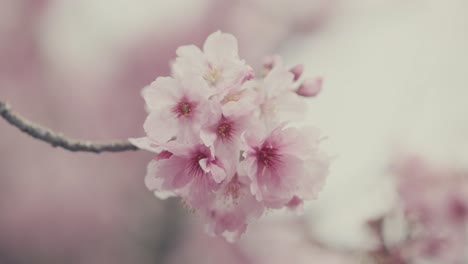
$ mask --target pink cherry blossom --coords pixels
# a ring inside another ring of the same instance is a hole
[[[240,136],[245,130],[251,126],[251,117],[248,111],[244,109],[243,111],[232,111],[227,107],[222,108],[222,105],[216,104],[211,106],[211,110],[207,119],[200,132],[200,138],[207,146],[214,147],[215,152],[232,156],[237,161],[238,157],[231,154],[240,152]]]
[[[237,86],[230,89],[224,93],[219,95],[217,99],[220,100],[221,107],[224,114],[232,116],[236,116],[249,115],[253,113],[258,107],[256,103],[257,99],[257,92],[252,89],[248,89],[248,85],[244,86]]]
[[[249,147],[244,154],[245,160],[242,162],[245,167],[248,177],[252,180],[251,190],[258,200],[263,202],[267,206],[273,208],[279,208],[285,206],[294,198],[294,204],[298,204],[300,200],[314,198],[321,188],[328,169],[328,161],[318,149],[319,136],[317,132],[313,132],[306,135],[301,133],[298,129],[291,127],[287,128],[282,124],[274,129],[266,136],[262,136],[257,134],[253,131],[245,135],[245,144]]]
[[[266,75],[264,79],[248,81],[244,85],[249,89],[254,89],[258,92],[257,103],[259,106],[259,117],[270,128],[283,122],[290,121],[296,121],[303,118],[306,108],[305,101],[294,92],[294,75],[280,63],[276,63],[274,68]]]
[[[212,89],[212,94],[216,93],[240,84],[244,81],[253,77],[253,71],[251,67],[246,65],[244,61],[239,59],[238,52],[238,45],[235,36],[218,31],[210,35],[205,42],[202,51],[197,47],[193,45],[183,46],[177,49],[177,57],[172,67],[175,76],[180,79],[203,78]]]
[[[144,125],[145,131],[150,138],[156,142],[164,143],[175,137],[184,140],[191,135],[193,130],[197,129],[204,115],[209,94],[207,85],[199,79],[183,80],[179,80],[169,77],[159,77],[156,81],[142,91],[149,113]]]
[[[257,218],[260,217],[264,209],[263,205],[257,201],[250,191],[249,185],[250,181],[246,176],[239,176],[237,173],[230,181],[226,181],[220,189],[216,193],[215,199],[203,210],[204,219],[206,219],[207,223],[208,232],[217,235],[222,235],[230,241],[236,241],[247,229],[248,223]]]
[[[177,57],[173,65],[173,77],[160,77],[142,91],[149,114],[143,126],[146,133],[145,137],[129,139],[131,143],[143,149],[156,153],[148,165],[144,184],[161,200],[173,196],[181,197],[187,205],[206,222],[209,233],[234,241],[246,232],[248,224],[261,216],[266,209],[286,207],[300,212],[305,200],[315,198],[322,186],[328,167],[328,159],[318,148],[319,136],[316,130],[298,130],[281,122],[301,119],[305,109],[305,98],[297,93],[298,80],[302,74],[302,64],[289,70],[284,66],[279,56],[272,57],[264,68],[266,76],[255,79],[253,69],[238,57],[237,42],[232,35],[216,32],[207,38],[202,51],[194,46],[183,46],[177,50]]]
[[[210,198],[216,190],[220,187],[220,183],[227,177],[222,160],[213,156],[209,148],[202,144],[173,144],[169,143],[167,146],[168,152],[173,155],[165,155],[164,158],[152,161],[147,172],[146,181],[148,187],[158,194],[163,193],[172,192],[184,196],[188,203],[195,207],[200,206]]]

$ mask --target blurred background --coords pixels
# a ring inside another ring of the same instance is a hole
[[[123,139],[143,135],[142,125],[145,118],[141,89],[157,77],[169,74],[169,64],[178,46],[188,44],[200,45],[211,32],[219,30],[233,34],[239,39],[240,56],[259,71],[263,56],[280,53],[288,65],[304,63],[306,76],[324,76],[324,90],[320,96],[310,100],[310,109],[303,123],[318,126],[327,138],[322,144],[334,158],[330,176],[318,200],[308,203],[305,216],[297,216],[289,212],[269,213],[260,221],[250,226],[248,232],[240,242],[232,244],[205,235],[198,219],[175,200],[159,201],[145,188],[143,180],[151,154],[142,152],[92,154],[67,152],[31,138],[0,120],[0,263],[63,263],[76,264],[111,263],[204,263],[368,263],[363,253],[374,250],[377,241],[365,224],[393,207],[395,199],[394,184],[386,169],[395,153],[410,151],[421,153],[431,161],[468,169],[468,4],[466,0],[236,0],[183,0],[161,1],[88,0],[70,1],[42,0],[0,0],[0,99],[10,103],[16,111],[31,120],[75,138],[95,140]]]

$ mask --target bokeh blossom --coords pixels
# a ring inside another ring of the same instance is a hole
[[[328,157],[319,149],[320,135],[317,129],[293,127],[290,122],[303,118],[306,97],[312,96],[310,92],[298,92],[311,85],[300,79],[304,68],[301,64],[287,69],[276,55],[263,70],[262,77],[256,79],[252,68],[239,58],[237,41],[234,36],[217,31],[208,37],[202,50],[195,46],[182,46],[177,51],[177,57],[172,65],[173,75],[169,77],[159,77],[142,91],[148,113],[144,126],[147,137],[130,139],[136,146],[156,153],[148,168],[145,180],[147,187],[162,199],[172,196],[178,196],[204,220],[209,233],[222,236],[231,241],[238,239],[247,229],[249,223],[261,216],[266,209],[299,208],[305,200],[315,198],[322,187],[328,171]]]
[[[468,235],[467,231],[468,221],[468,173],[462,169],[445,165],[441,166],[428,162],[420,157],[412,156],[403,158],[395,164],[393,171],[396,176],[398,195],[398,206],[394,214],[399,215],[402,220],[405,235],[390,243],[387,240],[381,225],[385,223],[391,227],[391,221],[382,219],[374,223],[374,229],[381,238],[382,246],[380,254],[396,263],[404,264],[417,263],[421,261],[429,261],[429,263],[442,263],[453,264],[466,263],[467,259],[466,251],[468,247]]]

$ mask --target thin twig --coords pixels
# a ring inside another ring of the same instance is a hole
[[[101,143],[95,142],[72,139],[36,124],[24,118],[12,111],[9,105],[1,101],[0,102],[0,115],[11,124],[30,136],[48,143],[54,147],[61,147],[67,150],[75,152],[79,151],[99,153],[104,152],[117,152],[133,150],[138,150],[138,148],[129,142],[124,140],[105,143]]]

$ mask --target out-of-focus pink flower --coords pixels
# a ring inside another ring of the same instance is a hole
[[[467,259],[465,254],[468,243],[467,236],[468,216],[468,173],[452,168],[437,167],[433,164],[429,164],[418,156],[402,159],[395,167],[394,171],[397,177],[401,205],[404,211],[409,228],[407,238],[397,243],[392,247],[391,252],[409,263],[420,260],[430,260],[439,263],[448,263],[452,264],[465,263]]]
[[[274,129],[267,136],[260,135],[255,131],[249,132],[244,136],[245,144],[249,147],[244,154],[245,159],[242,163],[248,176],[252,181],[251,190],[258,200],[263,202],[267,206],[273,208],[279,208],[288,204],[294,197],[296,205],[299,200],[314,198],[321,188],[328,170],[328,161],[325,157],[318,149],[319,137],[317,131],[306,134],[295,128],[287,128],[282,124]]]
[[[252,78],[253,74],[253,70],[250,66],[246,65],[244,61],[239,59],[238,52],[238,45],[235,36],[218,31],[210,35],[205,42],[202,51],[197,47],[193,45],[179,47],[176,52],[178,56],[172,66],[173,72],[176,77],[180,79],[184,79],[203,78],[212,89],[210,93],[215,94],[224,90],[232,87],[248,79]]]
[[[217,235],[222,235],[230,241],[235,241],[246,231],[248,223],[262,215],[264,208],[264,206],[256,200],[254,196],[250,192],[250,180],[245,176],[239,176],[237,173],[230,181],[226,181],[216,194],[216,196],[205,210],[203,210],[204,217],[208,223],[207,227],[209,233]]]
[[[398,188],[406,213],[413,219],[429,225],[451,222],[456,225],[458,223],[464,224],[468,219],[468,174],[449,168],[437,168],[428,164],[424,161],[418,158],[410,158],[398,166],[396,170],[399,184]]]

